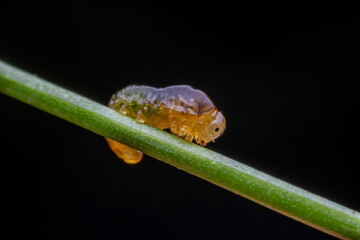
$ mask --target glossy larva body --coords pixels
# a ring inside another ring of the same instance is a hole
[[[203,92],[186,85],[180,85],[163,88],[157,88],[146,86],[142,86],[132,85],[121,90],[113,95],[109,103],[109,107],[121,113],[129,116],[137,120],[138,122],[145,123],[160,129],[166,129],[175,134],[189,141],[195,141],[199,144],[205,146],[208,142],[213,141],[222,134],[225,128],[225,119],[221,113],[207,95]],[[119,154],[124,145],[117,147],[114,140],[107,139],[112,150],[121,158],[130,163],[136,163],[133,161],[128,161],[124,158],[123,153]]]

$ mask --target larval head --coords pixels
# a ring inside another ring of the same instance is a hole
[[[216,111],[211,115],[210,119],[214,119],[208,125],[204,126],[204,127],[200,133],[200,140],[201,138],[200,144],[204,146],[208,143],[208,142],[213,141],[219,137],[224,132],[226,124],[226,122],[225,118],[221,112],[217,111]]]

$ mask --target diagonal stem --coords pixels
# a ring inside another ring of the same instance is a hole
[[[83,127],[100,135],[111,138],[135,148],[151,156],[206,180],[226,189],[310,226],[342,239],[360,239],[360,214],[352,210],[289,184],[222,155],[184,140],[173,135],[146,125],[138,123],[134,120],[86,98],[41,79],[0,61],[0,92]]]

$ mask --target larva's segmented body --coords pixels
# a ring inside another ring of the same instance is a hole
[[[153,87],[132,85],[119,91],[113,95],[109,103],[109,107],[121,113],[129,116],[135,119],[139,122],[148,124],[160,129],[166,129],[179,136],[189,141],[195,140],[198,144],[205,146],[208,142],[213,141],[222,134],[225,128],[225,119],[215,106],[208,96],[203,92],[186,85],[172,86],[158,89]],[[142,156],[137,156],[140,160],[131,161],[125,159],[122,149],[127,146],[109,139],[107,139],[112,150],[121,158],[130,163],[134,163],[140,161]]]

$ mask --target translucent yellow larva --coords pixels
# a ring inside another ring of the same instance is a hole
[[[131,85],[115,93],[112,97],[109,103],[109,107],[121,113],[129,116],[137,120],[138,122],[145,123],[160,129],[166,129],[175,134],[189,141],[194,141],[203,146],[219,137],[224,131],[226,122],[224,116],[216,107],[209,97],[203,92],[186,85],[179,85],[162,88],[157,88],[146,86]],[[110,139],[106,138],[110,147],[118,157],[131,164],[138,163],[142,158],[142,153],[134,149]]]

